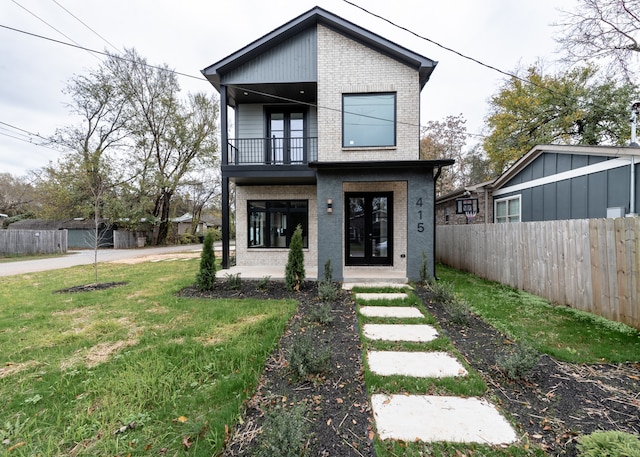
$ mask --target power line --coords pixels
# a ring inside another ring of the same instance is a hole
[[[21,128],[5,122],[0,121],[0,125],[6,126],[18,131],[18,133],[13,132],[5,127],[0,127],[1,128],[10,132],[14,134],[4,133],[6,132],[0,132],[0,135],[2,135],[34,145],[42,147],[59,152],[59,150],[52,148],[46,144],[42,143],[38,143],[33,141],[32,137],[36,137],[49,143],[51,140],[40,135]],[[14,136],[16,135],[22,135],[20,136]]]
[[[79,47],[81,47],[77,42],[49,23],[19,3],[15,0],[12,0],[12,2],[37,19],[55,31],[69,40]],[[97,58],[97,56],[93,55],[93,56]]]
[[[83,21],[62,5],[56,0],[51,0],[62,9],[79,22],[89,30],[101,39],[110,46],[116,51],[120,53],[121,52],[118,48],[105,38],[88,25]]]

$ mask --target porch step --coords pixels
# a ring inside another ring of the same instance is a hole
[[[348,279],[345,279],[342,284],[342,289],[347,290],[351,290],[356,287],[365,288],[383,288],[406,289],[414,289],[408,283],[397,280],[386,282],[382,282],[379,280],[372,280],[368,282],[362,280],[362,278],[358,278],[358,280],[349,281]]]

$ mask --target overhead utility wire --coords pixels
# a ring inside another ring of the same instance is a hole
[[[141,63],[121,56],[107,53],[103,51],[99,51],[81,46],[76,44],[69,43],[48,37],[25,31],[1,24],[0,27],[13,31],[60,44],[84,50],[93,53],[115,58],[121,60],[140,64]],[[180,72],[170,69],[152,65],[145,63],[144,66],[154,69],[169,72],[178,75],[206,82],[209,82],[201,76],[196,76]]]
[[[21,8],[52,29],[72,42],[76,45],[81,48],[81,46],[74,40],[40,17],[19,3],[15,0],[12,0],[12,2]],[[93,56],[97,58],[97,56],[93,55]]]
[[[56,0],[52,0],[54,3],[83,25],[84,26],[93,33],[118,52],[122,52],[118,48],[105,38],[88,25],[83,21],[62,5]]]
[[[372,12],[363,7],[356,4],[349,0],[343,0],[344,2],[357,8],[370,15],[386,22],[395,27],[423,40],[433,44],[443,49],[482,66],[509,77],[514,78],[523,82],[548,91],[554,95],[562,96],[547,87],[540,85],[521,77],[516,74],[502,70],[494,66],[485,63],[475,58],[466,55],[460,52],[439,43],[427,37],[421,35],[382,16]]]

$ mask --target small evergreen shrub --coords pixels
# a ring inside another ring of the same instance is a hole
[[[338,293],[336,287],[333,283],[325,281],[320,281],[317,286],[318,290],[318,297],[323,301],[336,301]]]
[[[640,457],[640,441],[636,435],[619,431],[599,431],[579,437],[577,448],[580,456],[585,457]]]
[[[420,270],[419,275],[420,273],[420,279],[421,283],[426,285],[427,284],[429,279],[428,274],[427,260],[427,256],[425,251],[423,251],[422,254],[422,261]]]
[[[258,457],[272,457],[276,456],[289,457],[298,457],[307,455],[310,426],[305,417],[306,409],[304,405],[299,404],[287,409],[277,407],[272,410],[267,412],[261,434],[258,440]]]
[[[528,344],[518,344],[513,352],[504,355],[497,360],[498,367],[507,377],[513,380],[522,380],[528,375],[538,362],[540,358],[540,353]]]
[[[226,274],[225,276],[227,289],[228,288],[232,290],[239,290],[241,287],[241,280],[240,273],[235,273],[237,274]]]
[[[329,367],[330,353],[329,349],[325,347],[321,348],[317,346],[315,338],[307,333],[295,335],[289,355],[289,368],[291,375],[294,380],[304,380],[310,375],[314,375],[321,374],[327,371]]]
[[[267,290],[270,282],[271,276],[267,275],[260,279],[257,284],[257,288],[260,290]]]
[[[318,323],[322,325],[329,325],[334,321],[334,317],[331,313],[331,305],[327,303],[321,303],[319,306],[315,307],[310,311],[309,316],[309,321]]]
[[[324,281],[330,283],[332,282],[332,271],[331,260],[329,259],[328,258],[324,265]]]
[[[461,300],[457,299],[449,302],[444,302],[444,308],[449,317],[449,320],[455,324],[463,326],[468,326],[471,318],[471,312],[467,303]]]
[[[215,287],[216,277],[215,254],[213,245],[214,243],[213,235],[211,232],[207,232],[204,239],[203,248],[201,254],[200,266],[199,271],[196,276],[196,286],[198,290],[203,291],[211,290]]]
[[[287,291],[299,291],[302,283],[306,276],[304,265],[304,259],[302,235],[302,226],[298,224],[292,236],[290,244],[287,263],[285,269],[285,283]]]

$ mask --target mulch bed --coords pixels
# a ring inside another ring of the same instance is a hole
[[[372,418],[363,377],[362,354],[355,304],[350,293],[341,291],[337,300],[330,304],[334,322],[326,326],[308,321],[309,314],[319,303],[315,282],[307,282],[300,293],[285,292],[284,283],[271,281],[266,289],[258,289],[257,282],[243,280],[240,289],[229,289],[220,281],[214,291],[203,293],[191,288],[182,291],[182,295],[217,298],[225,297],[274,299],[295,298],[300,304],[277,348],[268,361],[256,392],[247,403],[242,422],[234,431],[223,456],[255,455],[266,412],[276,407],[287,408],[297,404],[306,404],[311,430],[307,444],[309,456],[374,456]],[[576,456],[576,436],[599,430],[618,430],[640,434],[640,364],[619,364],[577,365],[560,362],[543,355],[536,366],[524,380],[512,381],[499,370],[497,360],[508,351],[516,345],[478,317],[472,315],[465,326],[453,325],[443,305],[432,303],[427,291],[420,288],[415,291],[429,312],[435,317],[445,334],[473,368],[481,373],[489,387],[488,397],[517,424],[517,433],[540,446],[553,456]],[[310,377],[302,382],[292,380],[287,360],[293,338],[300,333],[312,334],[319,348],[331,347],[330,369],[319,376]]]
[[[108,282],[106,283],[96,283],[81,285],[55,291],[54,293],[69,293],[88,292],[92,291],[103,290],[128,284],[128,282]]]

